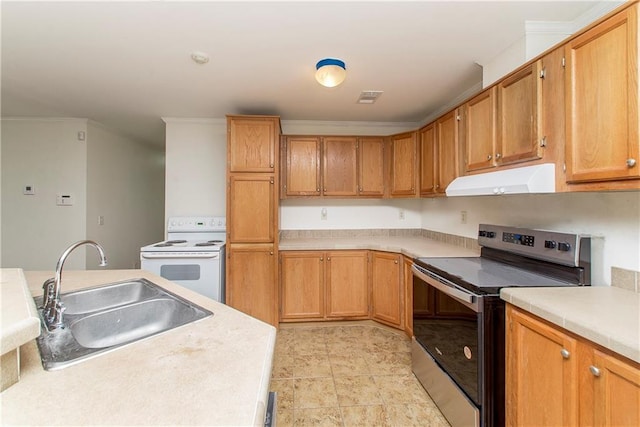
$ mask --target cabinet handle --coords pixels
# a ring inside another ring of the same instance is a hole
[[[487,157],[487,160],[491,160],[492,159],[492,155],[490,153]]]
[[[540,70],[540,74],[539,76],[542,80],[543,79],[546,77],[546,67]]]
[[[324,260],[323,257],[320,257],[320,261],[323,261]]]
[[[636,164],[636,160],[632,158],[628,159],[627,158],[626,164],[628,168],[634,167]]]
[[[395,260],[394,263],[397,264],[398,264],[398,260]]]
[[[439,184],[436,184],[435,188],[438,189],[440,188]]]
[[[323,188],[323,191],[326,192],[327,192],[326,188]]]
[[[275,253],[272,251],[270,251],[270,255],[273,255]]]
[[[563,348],[560,352],[563,358],[565,359],[569,359],[570,356],[570,352],[567,350]]]
[[[589,368],[590,372],[596,377],[599,377],[601,373],[599,368],[596,367],[592,365]]]
[[[318,188],[317,187],[316,192],[320,192],[320,189]]]
[[[500,159],[502,157],[501,154],[502,153],[496,153],[495,157],[497,158],[495,159]]]
[[[327,261],[330,261],[332,259],[329,257],[327,257]]]
[[[274,184],[274,180],[272,178],[270,181],[270,184]]]
[[[270,163],[270,167],[273,168],[274,166],[274,164],[272,163]]]

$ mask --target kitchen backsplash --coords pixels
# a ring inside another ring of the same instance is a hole
[[[423,229],[339,229],[335,230],[280,230],[280,239],[292,239],[327,238],[372,237],[423,237],[446,243],[471,249],[479,252],[480,248],[476,239]]]
[[[611,267],[611,274],[612,286],[617,287],[635,292],[640,293],[640,272],[616,267]]]

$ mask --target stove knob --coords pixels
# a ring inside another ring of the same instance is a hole
[[[571,250],[571,246],[570,244],[565,242],[560,242],[562,243],[558,243],[558,250],[560,251],[567,252]]]
[[[551,240],[545,240],[544,245],[545,248],[551,249],[555,249],[557,245],[557,244],[555,241]]]
[[[486,231],[486,236],[489,238],[494,238],[496,237],[496,233],[491,231],[487,232]]]
[[[486,237],[487,233],[486,231],[480,230],[478,234],[480,238],[481,237]]]

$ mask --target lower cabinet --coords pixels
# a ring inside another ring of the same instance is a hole
[[[277,310],[278,306],[277,293],[277,254],[273,244],[229,244],[227,248],[227,266],[226,295],[227,304],[232,307],[272,325],[277,326],[278,322]]]
[[[506,417],[508,426],[548,426],[571,425],[617,426],[640,426],[640,364],[625,359],[586,340],[517,308],[507,304],[506,367]]]
[[[284,322],[310,320],[365,319],[369,317],[368,256],[368,251],[281,251],[280,320]]]
[[[402,277],[402,255],[393,253],[379,252],[371,252],[372,260],[371,280],[372,308],[371,316],[373,319],[400,329],[404,329],[404,291],[402,287],[403,282]]]

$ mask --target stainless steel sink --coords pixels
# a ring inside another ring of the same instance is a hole
[[[114,349],[137,341],[213,315],[213,313],[180,297],[145,279],[136,279],[62,294],[61,298],[67,309],[64,314],[64,327],[49,331],[43,326],[43,332],[37,340],[43,365],[46,370],[60,369]],[[42,298],[38,296],[35,300],[42,317]]]

